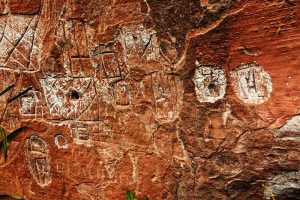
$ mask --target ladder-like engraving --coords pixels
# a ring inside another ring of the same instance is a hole
[[[73,139],[76,144],[84,145],[88,147],[94,146],[93,145],[93,138],[92,136],[93,132],[93,128],[88,124],[82,124],[78,123],[80,124],[74,124],[70,126],[70,133]]]

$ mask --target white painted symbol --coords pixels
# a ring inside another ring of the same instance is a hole
[[[220,99],[224,98],[226,91],[226,77],[224,72],[220,66],[216,65],[203,65],[199,64],[196,60],[196,66],[197,66],[194,77],[195,89],[198,101],[201,102],[208,102],[213,103]]]
[[[269,99],[271,95],[272,89],[272,83],[270,75],[260,66],[257,63],[253,62],[255,63],[246,64],[242,64],[235,69],[232,73],[233,83],[233,87],[235,88],[237,95],[243,102],[251,104],[259,104],[263,103]]]

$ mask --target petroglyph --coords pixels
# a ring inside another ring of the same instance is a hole
[[[64,26],[64,31],[63,33],[66,40],[67,48],[65,53],[64,51],[65,61],[66,59],[65,64],[69,64],[70,66],[71,72],[73,76],[93,76],[95,73],[87,42],[86,31],[85,23],[80,21],[72,20],[68,21],[62,22]]]
[[[121,106],[121,107],[125,106],[129,106],[131,102],[130,87],[126,82],[119,82],[113,85],[113,92],[114,102],[116,106]]]
[[[109,142],[113,141],[113,135],[114,137],[113,130],[114,122],[108,119],[104,119],[103,121],[99,121],[98,124],[98,131],[94,130],[94,137],[95,143]]]
[[[32,55],[35,54],[38,47],[34,41],[35,39],[35,33],[36,29],[39,19],[38,15],[33,16],[27,15],[11,15],[0,18],[0,61],[1,65],[10,68],[15,68],[23,70],[34,70],[29,68],[31,68],[35,66],[30,66],[31,60]]]
[[[138,157],[136,157],[136,156],[132,154],[128,154],[130,159],[132,163],[132,169],[133,167],[132,174],[132,178],[131,182],[133,183],[136,183],[137,182],[138,174],[137,165]]]
[[[178,77],[175,76],[170,74],[167,74],[163,72],[157,72],[152,74],[152,86],[153,94],[155,102],[155,111],[154,115],[157,120],[162,121],[171,121],[175,120],[178,114],[181,102],[182,92],[182,85]]]
[[[68,147],[68,142],[66,137],[60,134],[58,134],[54,137],[54,141],[55,145],[59,148],[57,149],[67,149]]]
[[[122,79],[121,68],[120,70],[120,65],[117,58],[115,53],[106,53],[102,54],[102,64],[104,72],[106,76],[110,81],[110,82],[114,82]]]
[[[99,194],[100,189],[97,186],[97,185],[90,183],[82,183],[80,184],[75,186],[78,193],[79,193],[80,199],[84,200],[84,199],[88,200],[99,199],[104,199],[104,197],[100,197],[102,196]]]
[[[20,105],[21,103],[20,111],[21,115],[28,116],[36,116],[42,114],[41,111],[41,94],[38,92],[34,90],[30,90],[30,91],[20,98]]]
[[[148,61],[151,60],[156,60],[158,59],[160,50],[157,36],[155,31],[151,29],[146,29],[143,25],[139,25],[137,26],[127,27],[123,27],[121,31],[121,33],[119,37],[119,41],[121,42],[124,49],[125,49],[126,55],[133,55],[137,54],[140,57]]]
[[[75,143],[80,145],[84,145],[88,147],[94,146],[93,145],[93,139],[92,137],[93,131],[92,127],[87,124],[74,124],[76,125],[71,125],[70,130],[71,135]]]
[[[35,135],[33,135],[25,141],[25,156],[27,161],[28,167],[31,173],[38,184],[43,187],[46,186],[51,183],[51,178],[49,160],[50,160],[49,155],[49,151],[47,145],[47,143],[42,139]]]
[[[213,103],[220,99],[224,98],[226,91],[226,77],[224,72],[220,66],[216,65],[202,65],[198,63],[198,61],[195,62],[197,63],[195,63],[197,67],[195,71],[194,79],[196,95],[199,102],[208,102]]]
[[[162,199],[235,199],[239,197],[257,199],[264,196],[261,182],[271,177],[266,183],[276,194],[283,193],[291,188],[287,185],[296,183],[291,177],[299,175],[299,162],[300,120],[299,74],[297,68],[296,33],[296,12],[298,7],[287,2],[212,0],[181,1],[135,0],[0,0],[0,92],[14,83],[12,90],[0,96],[1,123],[8,135],[16,130],[8,144],[8,161],[4,161],[4,148],[0,146],[0,167],[4,173],[2,190],[9,194],[18,193],[28,199],[121,199],[125,197],[127,188],[133,190],[139,198]],[[264,66],[254,63],[237,65],[250,58],[257,58]],[[298,171],[290,175],[276,176],[283,170]],[[271,100],[272,84],[270,74],[274,83],[274,92]],[[21,95],[17,95],[29,87],[33,89]],[[7,103],[7,99],[18,96],[13,102]],[[259,106],[249,105],[262,103],[270,99],[268,103]],[[285,69],[279,66],[286,61]],[[21,158],[20,166],[14,169]],[[281,27],[280,33],[276,30]]]
[[[100,155],[103,159],[104,164],[105,168],[108,178],[112,178],[115,176],[115,172],[116,166],[120,160],[124,157],[124,152],[122,152],[119,146],[114,145],[110,144],[109,146],[100,148],[97,148],[97,150]]]
[[[64,119],[75,119],[77,118],[88,109],[89,106],[93,101],[96,95],[96,92],[93,79],[91,78],[73,78],[69,77],[65,78],[54,78],[49,76],[44,79],[41,79],[40,81],[46,100],[48,108],[50,112],[51,118]]]
[[[270,98],[272,90],[272,83],[270,75],[260,66],[257,63],[253,62],[255,63],[243,64],[239,65],[241,66],[236,67],[234,71],[232,72],[233,86],[235,89],[237,95],[243,102],[251,104],[260,104],[265,102]]]
[[[100,45],[92,49],[91,48],[92,56],[93,66],[98,69],[99,69],[100,74],[100,78],[108,80],[109,83],[113,83],[119,81],[123,79],[127,73],[127,68],[124,61],[123,56],[123,49],[120,43],[116,42],[111,42],[106,44]]]

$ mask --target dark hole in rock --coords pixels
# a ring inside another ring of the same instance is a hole
[[[208,89],[211,90],[215,89],[216,85],[214,83],[210,83],[208,86]]]
[[[80,98],[79,94],[76,90],[72,90],[70,94],[71,98],[72,99],[76,100]]]

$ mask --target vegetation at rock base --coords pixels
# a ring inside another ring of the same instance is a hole
[[[0,131],[2,139],[2,141],[0,141],[0,147],[3,146],[4,150],[4,157],[5,163],[7,160],[8,144],[8,140],[12,139],[15,136],[25,127],[21,127],[12,132],[8,135],[7,135],[5,130],[1,125],[0,127]],[[4,116],[7,109],[8,104],[12,102],[25,94],[33,88],[34,87],[30,87],[25,90],[19,93],[15,96],[11,98],[9,98],[6,102],[5,108],[1,116],[0,124],[2,121]],[[15,87],[15,84],[11,84],[5,89],[1,92],[0,93],[0,97],[8,92]]]
[[[16,195],[0,194],[0,198],[5,197],[11,197],[18,200],[24,200],[24,198],[20,196]]]
[[[24,126],[17,129],[7,135],[7,134],[4,128],[0,125],[0,132],[2,140],[0,142],[0,147],[4,146],[3,147],[4,151],[4,159],[5,163],[7,161],[8,153],[8,141],[10,140],[19,133],[20,133]],[[2,123],[3,118],[7,109],[8,105],[9,104],[25,94],[33,88],[34,87],[30,87],[19,93],[15,96],[7,100],[5,106],[3,113],[2,112],[0,123]],[[22,197],[17,195],[9,194],[0,194],[0,198],[5,197],[10,197],[12,198],[21,200],[25,198]],[[15,87],[15,84],[11,84],[5,89],[1,92],[0,93],[0,97],[8,92]]]
[[[127,190],[126,195],[126,200],[139,200],[135,195],[135,193],[133,191],[129,190]],[[145,200],[150,200],[147,196]]]

